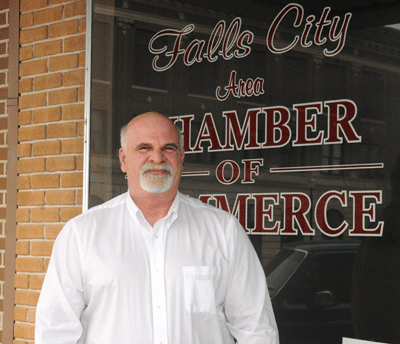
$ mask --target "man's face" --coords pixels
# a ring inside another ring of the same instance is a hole
[[[128,125],[126,133],[126,145],[125,149],[120,148],[120,154],[121,170],[127,174],[129,189],[132,191],[139,187],[143,190],[150,193],[163,193],[170,190],[175,193],[178,188],[183,164],[183,154],[180,149],[179,135],[174,125],[169,119],[157,114],[144,114],[136,118]]]

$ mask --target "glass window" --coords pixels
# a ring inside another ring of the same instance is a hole
[[[89,207],[127,191],[127,184],[118,159],[120,128],[135,116],[148,111],[156,111],[169,115],[182,130],[185,138],[185,162],[180,191],[197,198],[201,196],[212,205],[216,198],[227,200],[216,205],[229,204],[229,210],[237,215],[254,244],[264,266],[289,241],[327,238],[325,233],[317,228],[315,214],[310,213],[322,195],[334,190],[343,190],[349,200],[351,191],[375,190],[382,191],[382,203],[376,201],[374,210],[377,216],[388,202],[389,186],[384,181],[399,153],[400,141],[400,32],[395,19],[386,12],[389,6],[398,11],[399,3],[390,1],[369,2],[301,1],[297,4],[278,1],[256,1],[254,6],[247,2],[180,0],[169,2],[130,0],[119,1],[93,0],[91,81]],[[352,202],[337,202],[345,222],[353,223],[354,211]],[[311,201],[307,183],[311,169],[316,180]],[[329,24],[318,26],[318,21],[326,14]],[[253,234],[251,224],[264,224]],[[265,200],[263,208],[256,204],[263,196]],[[350,235],[347,229],[341,237],[346,240]],[[297,199],[291,203],[287,200],[292,196]],[[304,109],[297,112],[293,105]],[[284,229],[292,224],[293,231]],[[297,14],[300,22],[295,24]]]

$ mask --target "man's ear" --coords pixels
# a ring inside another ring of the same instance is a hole
[[[119,151],[119,158],[121,167],[121,171],[125,173],[127,172],[126,161],[126,156],[125,152],[123,148],[120,148]]]

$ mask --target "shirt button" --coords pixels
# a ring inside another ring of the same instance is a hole
[[[159,272],[159,268],[157,266],[155,269],[156,272]]]
[[[158,235],[155,235],[155,238],[158,239]]]

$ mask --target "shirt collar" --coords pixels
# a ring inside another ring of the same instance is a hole
[[[139,208],[130,196],[129,189],[126,194],[126,205],[129,212],[133,220],[141,227],[145,225],[147,221]],[[168,227],[176,220],[178,216],[178,212],[180,203],[181,196],[178,191],[167,215],[164,218],[158,221],[165,220]]]

